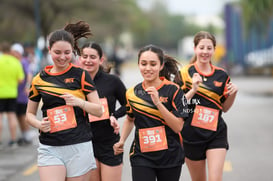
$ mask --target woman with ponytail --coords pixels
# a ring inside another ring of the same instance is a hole
[[[114,146],[115,154],[122,154],[124,144],[133,127],[135,127],[135,136],[130,151],[130,160],[132,168],[132,175],[133,181],[167,180],[172,181],[178,181],[181,174],[182,165],[184,162],[184,152],[182,146],[182,138],[180,133],[182,129],[187,114],[183,112],[187,105],[183,105],[182,100],[184,94],[179,86],[173,82],[168,80],[171,74],[177,75],[177,66],[174,59],[164,55],[163,51],[159,48],[153,45],[144,46],[139,52],[138,57],[138,65],[144,81],[127,90],[126,94],[127,104],[127,115],[122,128],[120,140]],[[164,69],[164,64],[167,65]]]
[[[51,56],[54,64],[46,67],[33,78],[30,90],[26,116],[28,123],[39,130],[39,134],[38,160],[39,173],[41,181],[89,181],[91,170],[96,168],[91,139],[92,135],[89,126],[88,113],[95,116],[102,116],[102,109],[95,86],[88,72],[72,64],[73,53],[76,55],[80,53],[79,49],[77,45],[77,40],[82,37],[86,38],[92,34],[87,23],[80,21],[74,24],[68,24],[62,29],[52,32],[49,36],[49,53]],[[43,103],[41,108],[42,114],[42,119],[36,116],[39,105],[41,101]]]
[[[222,181],[223,170],[226,153],[229,147],[228,141],[227,126],[222,116],[222,112],[227,112],[231,107],[235,99],[238,90],[236,85],[232,83],[229,76],[225,70],[212,64],[211,60],[215,51],[216,43],[215,37],[208,32],[201,31],[196,34],[194,38],[194,50],[195,54],[189,65],[185,66],[181,69],[182,84],[182,88],[185,93],[185,97],[188,104],[189,116],[186,120],[182,132],[183,140],[183,144],[185,151],[185,158],[191,177],[192,181],[203,181],[207,180],[212,181]],[[206,168],[206,164],[208,164],[207,169]]]

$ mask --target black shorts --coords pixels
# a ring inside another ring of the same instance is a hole
[[[23,103],[17,103],[16,108],[16,112],[17,116],[25,115],[26,114],[27,104]]]
[[[176,166],[178,167],[168,168],[158,168],[140,167],[132,167],[132,175],[133,181],[152,181],[150,180],[164,181],[168,180],[169,181],[179,181],[180,175],[181,177],[182,166]]]
[[[185,153],[185,157],[191,160],[196,161],[202,160],[206,159],[206,151],[210,149],[224,148],[224,149],[228,150],[229,148],[228,140],[227,135],[227,127],[226,126],[225,128],[211,140],[207,142],[196,144],[192,144],[183,142],[183,145]]]
[[[101,141],[96,142],[93,142],[94,155],[97,160],[106,165],[112,166],[116,166],[121,164],[123,161],[123,154],[115,155],[114,154],[113,146],[117,141],[118,143],[119,138],[118,136],[118,139],[109,140],[100,142]]]
[[[16,112],[16,98],[8,98],[6,99],[0,99],[0,112]]]

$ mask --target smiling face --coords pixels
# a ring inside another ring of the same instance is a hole
[[[99,70],[99,66],[101,65],[103,61],[100,57],[97,50],[93,48],[87,47],[82,50],[82,54],[79,60],[80,60],[80,66],[84,69],[88,71],[88,72],[92,74],[97,72]]]
[[[144,51],[139,57],[139,63],[138,63],[141,74],[143,76],[144,80],[144,81],[153,82],[159,79],[159,73],[161,69],[162,71],[163,65],[160,64],[160,61],[157,54],[151,51]]]
[[[70,62],[71,62],[73,55],[73,51],[72,47],[70,43],[66,41],[56,41],[49,50],[49,52],[51,56],[54,63],[54,66],[55,70],[59,72],[64,70],[68,67]]]
[[[195,54],[197,57],[197,61],[201,63],[210,63],[211,60],[214,53],[215,48],[214,47],[213,43],[211,39],[201,39],[195,48],[194,47]]]

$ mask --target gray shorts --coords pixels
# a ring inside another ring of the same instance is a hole
[[[38,166],[43,166],[64,165],[66,168],[66,177],[75,177],[80,176],[85,174],[92,169],[96,169],[96,162],[94,156],[92,142],[91,141],[72,145],[60,146],[53,146],[45,145],[40,143],[38,149]]]

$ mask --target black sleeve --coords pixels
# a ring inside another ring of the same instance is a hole
[[[115,91],[115,96],[119,102],[120,103],[120,107],[113,113],[113,116],[118,119],[119,118],[125,115],[126,113],[126,98],[125,96],[126,92],[126,88],[122,81],[118,78],[115,81],[116,88]]]

